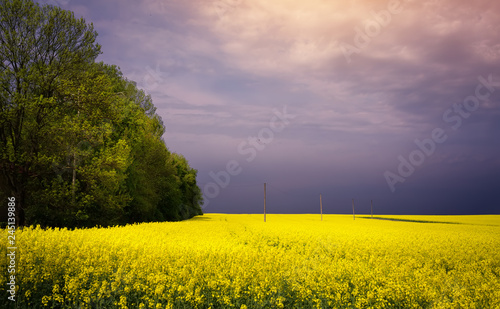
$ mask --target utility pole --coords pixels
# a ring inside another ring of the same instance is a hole
[[[355,220],[355,216],[354,205],[354,199],[352,199],[352,203],[353,215],[353,220]]]
[[[266,222],[266,183],[264,183],[264,222]]]
[[[373,218],[373,200],[371,200],[371,218]]]
[[[322,210],[322,197],[320,193],[320,205],[321,219],[322,222],[322,213],[323,215]]]

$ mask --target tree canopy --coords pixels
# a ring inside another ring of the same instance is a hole
[[[19,225],[40,224],[46,226],[66,226],[70,227],[120,224],[143,221],[180,220],[201,214],[201,193],[196,183],[196,170],[192,169],[184,157],[169,151],[162,138],[165,128],[149,95],[138,89],[135,83],[126,79],[117,67],[95,61],[100,52],[100,46],[96,41],[97,34],[92,25],[74,17],[73,13],[51,5],[42,6],[28,0],[0,0],[0,197],[15,196],[17,205]]]

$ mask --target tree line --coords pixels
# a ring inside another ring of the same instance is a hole
[[[97,32],[83,18],[77,19],[72,12],[50,5],[43,6],[28,0],[0,0],[0,195],[3,205],[10,195],[16,198],[17,224],[30,225],[77,227],[102,226],[148,221],[181,220],[201,214],[202,196],[196,182],[197,171],[191,167],[183,156],[169,151],[162,137],[166,129],[150,97],[133,82],[124,77],[118,67],[95,61],[102,49],[96,40]]]

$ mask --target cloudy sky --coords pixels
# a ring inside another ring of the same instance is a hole
[[[98,59],[119,66],[124,74],[151,95],[166,126],[165,140],[170,150],[184,155],[198,172],[198,181],[206,199],[205,212],[258,213],[263,209],[263,182],[267,183],[267,211],[277,213],[318,213],[321,193],[324,213],[349,213],[353,198],[357,212],[368,213],[372,199],[375,213],[393,214],[455,214],[500,213],[500,22],[500,2],[491,0],[468,1],[448,0],[437,1],[375,0],[276,0],[50,0],[39,2],[57,4],[94,24],[103,53]]]

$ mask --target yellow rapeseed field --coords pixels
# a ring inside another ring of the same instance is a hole
[[[264,224],[262,215],[207,214],[182,222],[149,223],[107,228],[79,229],[75,230],[28,228],[16,231],[17,252],[16,271],[16,304],[18,308],[324,308],[500,308],[500,216],[379,216],[375,219],[338,215],[324,215],[321,222],[319,215],[268,215]],[[0,285],[7,285],[7,229],[2,229]],[[1,305],[9,304],[8,295],[3,287]]]

